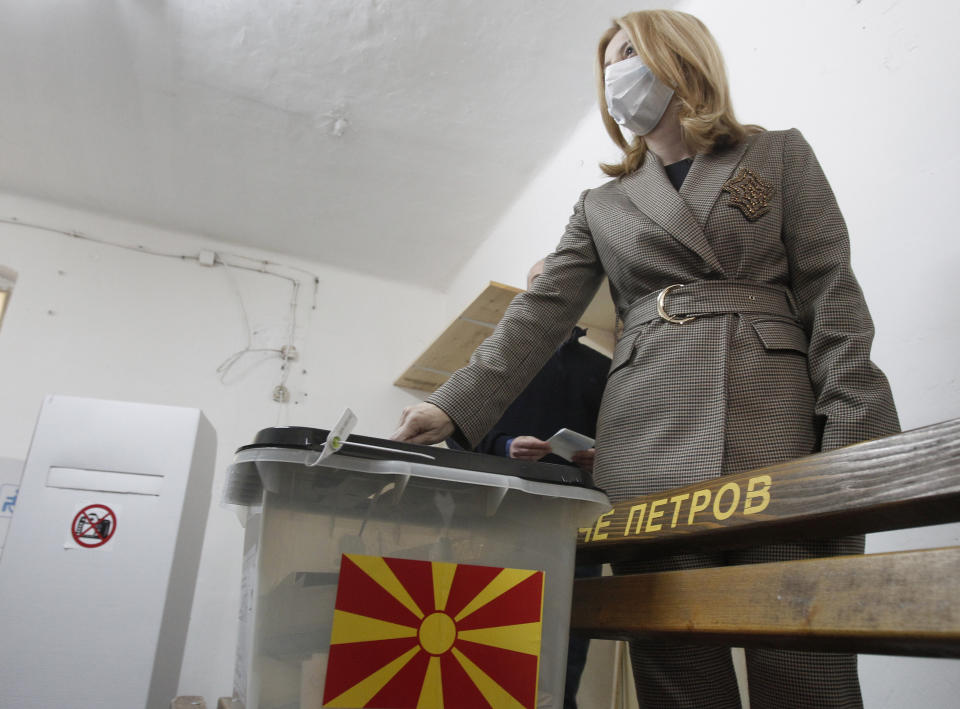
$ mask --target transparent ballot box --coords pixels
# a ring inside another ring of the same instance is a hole
[[[260,431],[254,443],[239,450],[228,474],[226,501],[248,507],[235,694],[247,709],[318,709],[322,707],[377,707],[395,709],[470,709],[474,707],[562,707],[576,530],[610,508],[606,495],[585,483],[579,469],[353,436],[328,458],[320,456],[328,431],[305,428],[277,428]]]

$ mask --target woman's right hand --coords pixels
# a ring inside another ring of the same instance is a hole
[[[389,437],[393,440],[421,444],[433,444],[444,440],[455,432],[455,426],[451,418],[441,409],[435,405],[424,402],[403,409],[401,416],[399,428]]]

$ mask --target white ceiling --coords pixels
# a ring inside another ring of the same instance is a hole
[[[522,187],[572,131],[594,102],[592,60],[596,40],[612,18],[643,3],[615,0],[0,0],[0,189],[162,226],[313,259],[379,276],[443,287],[482,241]]]

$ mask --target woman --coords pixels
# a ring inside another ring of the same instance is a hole
[[[405,409],[395,438],[429,444],[452,434],[471,444],[478,441],[570,330],[606,274],[625,330],[617,343],[599,417],[594,478],[615,502],[893,433],[900,430],[889,386],[869,357],[874,327],[850,267],[848,234],[832,192],[810,147],[798,131],[768,131],[738,123],[731,108],[722,58],[713,37],[695,17],[674,11],[645,11],[623,16],[602,36],[598,51],[601,114],[612,139],[625,152],[621,163],[603,167],[615,179],[580,196],[562,240],[531,290],[516,297],[494,334],[478,348],[471,361],[423,404]],[[643,707],[740,707],[729,651],[639,639],[630,645],[638,694]],[[855,656],[754,649],[746,654],[753,707],[861,707]],[[730,554],[687,554],[658,562],[618,566],[617,573],[799,558],[862,552],[863,538],[778,544]]]

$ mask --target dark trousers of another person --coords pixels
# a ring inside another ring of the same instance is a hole
[[[571,632],[568,646],[564,694],[563,709],[577,709],[576,698],[586,661],[590,638]],[[582,578],[600,576],[603,568],[599,565],[577,565],[575,569],[575,578]]]
[[[678,644],[660,639],[641,637],[630,642],[631,660],[639,704],[644,709],[741,709],[740,697],[729,648]],[[857,656],[850,654],[810,652],[770,649],[745,649],[747,673],[751,709],[859,709],[863,707],[857,670]],[[864,537],[855,536],[838,539],[779,543],[739,551],[681,554],[656,560],[615,563],[613,567],[615,575],[794,560],[863,553]]]

